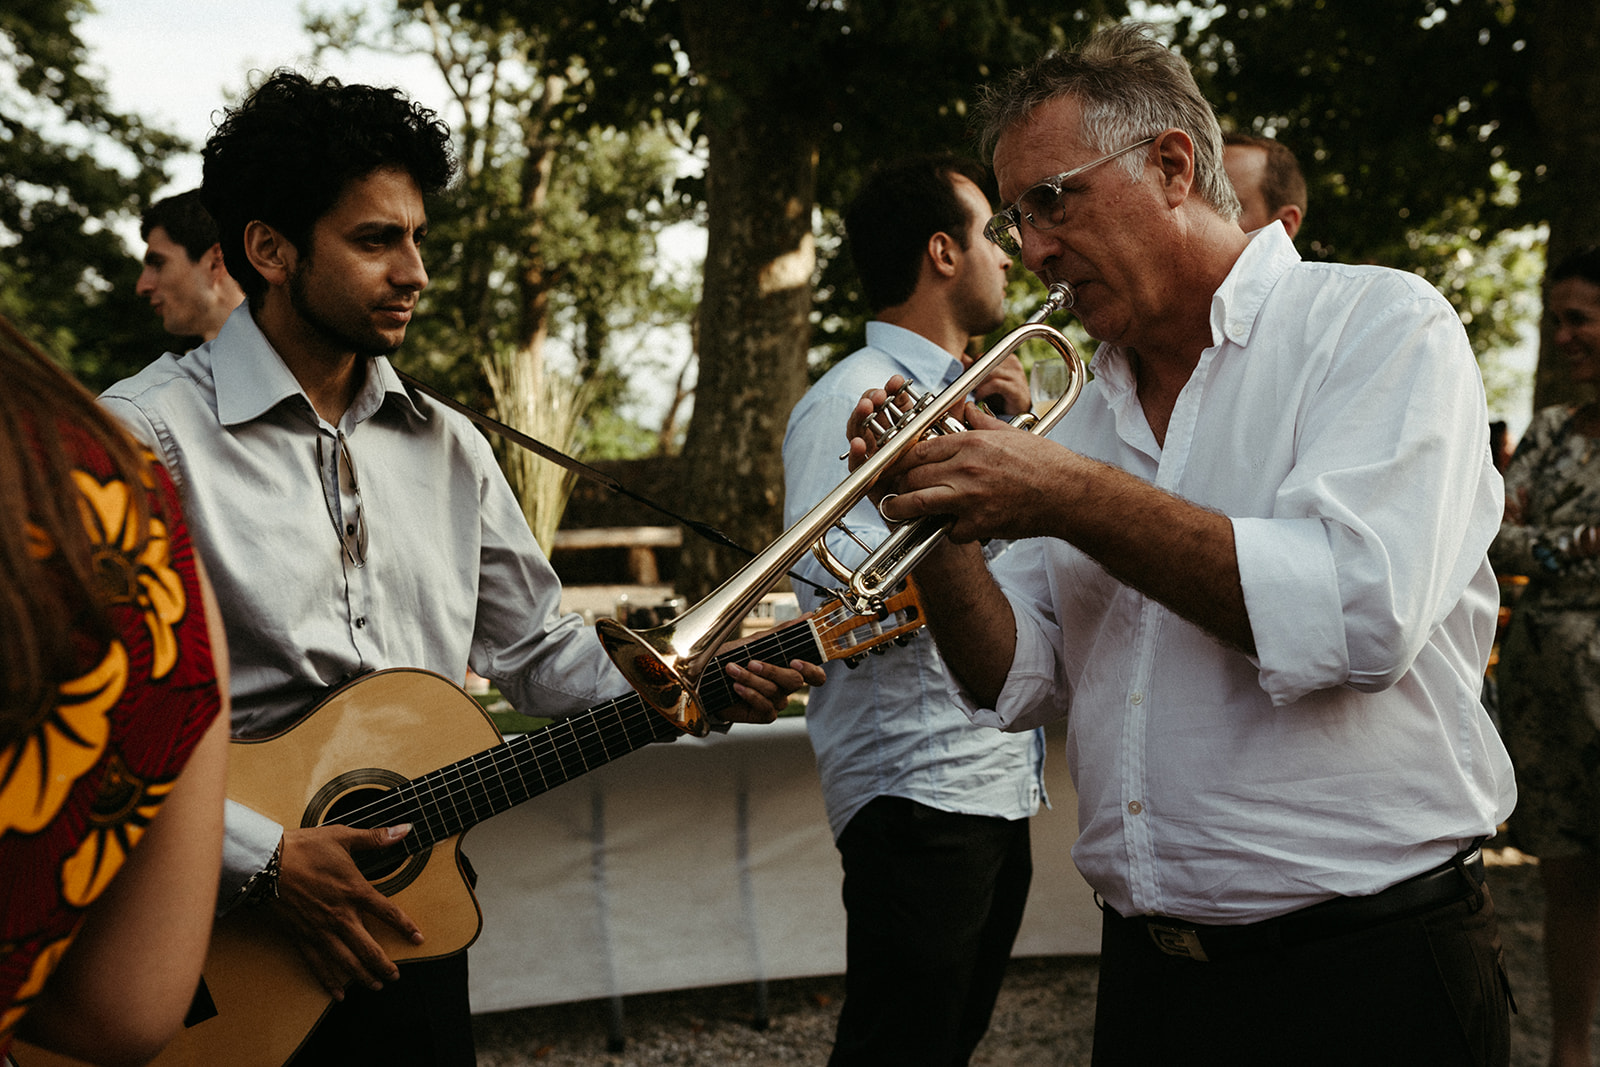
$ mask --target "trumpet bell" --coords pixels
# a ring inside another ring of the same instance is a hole
[[[612,619],[596,621],[597,634],[616,666],[642,698],[681,730],[699,737],[726,724],[707,713],[696,692],[705,670],[716,651],[760,598],[781,580],[792,563],[818,544],[902,454],[929,433],[961,431],[946,414],[1022,342],[1037,336],[1049,341],[1067,363],[1074,384],[1028,430],[1042,436],[1067,412],[1087,375],[1070,341],[1042,321],[1056,310],[1071,307],[1075,299],[1070,287],[1060,282],[1051,287],[1048,299],[1027,322],[976,361],[938,396],[919,401],[914,412],[894,414],[893,425],[884,428],[876,451],[794,525],[715,591],[683,614],[658,627],[636,632]],[[858,616],[873,613],[885,604],[890,591],[943,535],[951,520],[935,516],[914,523],[904,536],[894,538],[890,554],[874,553],[872,564],[851,577],[835,570],[831,556],[818,553],[825,567],[850,586],[840,595]]]
[[[699,670],[691,677],[683,670],[684,653],[673,644],[677,628],[672,621],[643,631],[636,631],[613,619],[601,618],[595,624],[597,635],[614,664],[641,698],[679,729],[694,736],[705,736],[714,724],[696,698]]]

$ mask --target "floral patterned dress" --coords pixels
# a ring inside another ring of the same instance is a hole
[[[80,676],[60,683],[53,702],[40,707],[22,737],[0,754],[0,1049],[7,1049],[17,1025],[72,941],[86,908],[104,891],[149,826],[192,751],[219,710],[219,693],[191,547],[180,520],[176,493],[159,466],[153,465],[154,491],[174,525],[170,529],[147,508],[148,537],[141,549],[128,485],[111,475],[112,466],[84,445],[72,474],[84,499],[83,516],[94,550],[96,571],[112,594],[116,638],[107,645],[82,639],[80,646],[92,666]],[[55,549],[39,527],[26,530],[34,557],[47,561]]]
[[[1505,473],[1507,500],[1523,500],[1522,523],[1504,523],[1490,554],[1497,573],[1527,575],[1528,582],[1515,607],[1496,670],[1502,731],[1517,772],[1518,802],[1508,825],[1516,847],[1542,858],[1600,854],[1600,559],[1566,560],[1563,547],[1580,525],[1600,526],[1600,441],[1574,431],[1574,410],[1563,406],[1539,411],[1523,437]]]

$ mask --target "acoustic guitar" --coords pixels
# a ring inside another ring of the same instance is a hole
[[[410,822],[411,834],[392,848],[355,853],[359,867],[376,887],[399,904],[426,933],[425,945],[415,946],[381,922],[371,932],[392,960],[438,959],[467,949],[481,930],[481,912],[464,872],[460,839],[471,826],[647,745],[676,737],[679,730],[632,693],[506,742],[476,700],[451,682],[426,670],[389,669],[362,676],[334,692],[277,735],[233,741],[229,751],[228,796],[286,826],[343,825],[372,828]],[[161,1067],[276,1067],[293,1057],[333,1002],[266,910],[241,907],[216,921],[198,993],[182,1031],[154,1062]],[[729,662],[854,661],[900,640],[923,624],[922,608],[910,584],[875,616],[855,615],[838,601],[719,655],[704,673],[699,695],[710,712],[732,707],[736,697],[723,669]],[[47,1067],[78,1062],[19,1042],[11,1050],[18,1067]]]

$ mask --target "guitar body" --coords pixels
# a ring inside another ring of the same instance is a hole
[[[283,732],[266,738],[234,741],[229,749],[228,796],[288,827],[318,825],[403,782],[501,743],[501,735],[474,699],[445,679],[425,671],[397,669],[370,674],[339,690]],[[154,1062],[161,1067],[276,1067],[291,1058],[333,1002],[264,909],[238,908],[216,921],[203,974],[202,1002],[208,996],[215,1014],[200,1003],[183,1029]],[[373,883],[412,917],[423,930],[425,943],[415,946],[381,922],[370,932],[395,961],[441,957],[467,949],[481,930],[481,914],[463,871],[458,834],[405,861]],[[45,1067],[78,1062],[19,1043],[12,1053],[19,1067]]]
[[[459,843],[469,827],[643,746],[677,736],[678,730],[634,692],[507,743],[478,703],[456,685],[431,672],[401,668],[367,674],[337,690],[284,731],[270,737],[236,740],[229,747],[228,797],[290,828],[335,824],[374,827],[409,821],[415,828],[399,847],[354,855],[369,880],[416,921],[426,940],[415,946],[382,923],[368,929],[392,960],[438,959],[467,949],[481,932],[481,915],[464,870]],[[154,1062],[159,1067],[277,1067],[296,1053],[332,1003],[272,916],[272,909],[241,907],[216,922],[197,998],[182,1031]],[[904,640],[924,622],[915,588],[907,586],[870,615],[856,615],[838,601],[717,656],[700,681],[699,698],[713,711],[731,707],[737,698],[723,668],[726,662],[846,661]],[[11,1053],[19,1067],[64,1066],[78,1062],[17,1042]],[[362,811],[381,799],[381,809]]]

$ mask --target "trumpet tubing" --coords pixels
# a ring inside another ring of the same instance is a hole
[[[905,410],[886,404],[872,428],[878,444],[874,453],[794,525],[702,601],[665,625],[634,632],[615,620],[603,619],[596,624],[600,640],[619,669],[644,700],[684,731],[701,737],[715,725],[694,692],[709,660],[748,613],[806,551],[814,551],[824,567],[847,587],[841,592],[848,607],[862,615],[876,611],[888,593],[943,536],[952,520],[932,516],[901,525],[855,570],[845,568],[824,546],[822,537],[848,513],[906,450],[931,433],[965,432],[965,426],[947,414],[1006,358],[1028,340],[1043,339],[1055,348],[1069,367],[1069,387],[1043,415],[1024,414],[1014,424],[1041,436],[1055,426],[1077,399],[1088,374],[1071,341],[1043,321],[1057,310],[1071,307],[1075,298],[1069,285],[1052,284],[1048,299],[1029,319],[976,361],[937,396],[910,391],[911,407]]]

